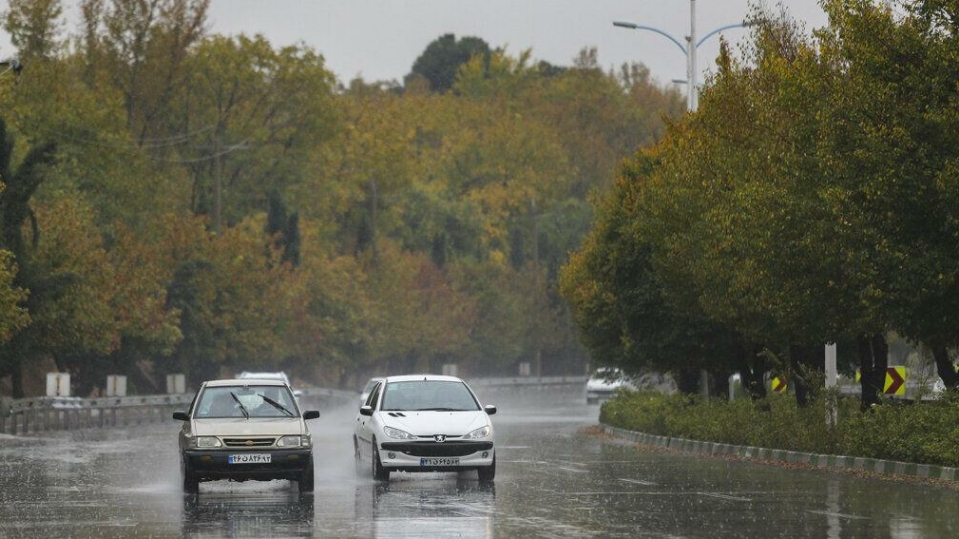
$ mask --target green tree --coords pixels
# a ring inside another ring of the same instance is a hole
[[[8,9],[2,13],[4,29],[9,33],[11,42],[18,50],[19,57],[27,62],[36,59],[48,58],[54,55],[61,44],[59,40],[62,21],[60,20],[63,10],[61,0],[10,0]]]
[[[482,39],[475,37],[464,37],[457,40],[454,34],[445,34],[429,44],[421,55],[415,60],[410,73],[404,78],[407,85],[418,76],[428,80],[430,89],[434,92],[445,93],[451,89],[461,66],[475,57],[479,57],[483,62],[488,62],[491,51],[487,43]]]

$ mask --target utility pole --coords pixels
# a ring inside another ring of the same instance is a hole
[[[696,37],[696,29],[695,0],[690,0],[690,34],[688,37],[688,56],[689,69],[688,78],[688,106],[689,110],[695,112],[698,108],[697,73],[697,53],[698,45]]]
[[[535,194],[531,200],[532,240],[534,283],[533,310],[532,329],[533,329],[532,342],[534,350],[534,364],[535,376],[542,377],[542,355],[540,333],[539,318],[541,314],[540,303],[541,286],[540,282],[539,261],[538,236],[538,224]]]
[[[214,230],[217,235],[221,234],[222,218],[222,176],[221,153],[221,141],[219,131],[214,134],[214,226]]]
[[[378,256],[377,237],[378,203],[378,190],[375,177],[371,177],[369,181],[371,194],[370,209],[370,238],[372,253],[374,267],[377,267],[379,262]]]

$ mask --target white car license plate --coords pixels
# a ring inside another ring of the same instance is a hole
[[[420,467],[433,466],[457,466],[461,463],[459,458],[442,457],[436,457],[432,458],[420,458]]]
[[[229,464],[250,464],[271,463],[271,454],[236,454],[234,455],[229,455]]]

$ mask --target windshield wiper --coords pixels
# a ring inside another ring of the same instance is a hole
[[[430,408],[423,408],[417,409],[414,411],[467,411],[460,408],[438,407],[432,407]]]
[[[280,410],[286,414],[290,417],[294,417],[296,415],[277,402],[261,394],[256,394],[263,399],[263,401]]]
[[[244,406],[238,397],[232,392],[230,392],[230,394],[235,401],[236,401],[240,408],[246,419],[249,419],[250,417],[249,413]]]

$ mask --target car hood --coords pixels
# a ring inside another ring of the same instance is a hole
[[[416,436],[429,436],[437,434],[444,434],[450,436],[462,436],[489,423],[488,416],[484,411],[450,412],[423,411],[421,412],[378,412],[380,421],[382,425],[401,429]]]
[[[194,435],[201,436],[207,435],[226,436],[263,436],[274,435],[278,436],[289,435],[298,435],[303,433],[301,418],[296,417],[292,418],[255,418],[247,420],[243,418],[231,419],[194,419]]]

